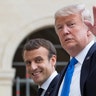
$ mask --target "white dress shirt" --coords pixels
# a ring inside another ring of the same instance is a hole
[[[44,95],[49,86],[51,82],[55,77],[58,73],[57,72],[56,70],[55,72],[53,72],[51,76],[40,86],[38,86],[44,89],[44,90],[42,94],[41,95],[41,96],[45,96]]]
[[[94,43],[94,41],[92,41],[78,54],[75,58],[76,58],[78,62],[79,63],[75,64],[74,73],[73,74],[71,83],[70,88],[69,96],[81,96],[80,87],[80,80],[81,68],[84,60],[90,48]],[[64,81],[64,78],[63,80],[60,87],[59,91],[58,96],[60,96],[62,89]]]

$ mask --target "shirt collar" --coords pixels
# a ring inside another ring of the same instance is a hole
[[[55,76],[58,74],[56,70],[55,72],[53,72],[49,78],[41,85],[41,89],[42,87],[44,90],[48,90],[46,89],[50,86],[49,85]]]
[[[92,40],[80,53],[75,57],[78,61],[81,65],[82,64],[89,50],[94,43],[94,40]]]

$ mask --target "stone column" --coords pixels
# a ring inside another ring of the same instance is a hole
[[[4,70],[0,69],[0,95],[3,96],[12,96],[12,86],[15,73],[15,70],[13,69],[8,70],[10,69],[6,70]]]

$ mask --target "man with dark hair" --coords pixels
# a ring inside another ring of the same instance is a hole
[[[35,83],[38,84],[39,88],[43,88],[43,92],[41,93],[42,94],[37,96],[53,96],[52,94],[59,78],[59,76],[56,70],[55,71],[56,62],[56,58],[57,58],[56,54],[56,50],[53,44],[49,41],[44,39],[36,38],[37,39],[32,39],[30,40],[24,45],[23,54],[24,61],[26,65],[26,69],[28,73],[30,78],[32,78]]]

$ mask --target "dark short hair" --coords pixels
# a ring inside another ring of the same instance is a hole
[[[57,53],[54,45],[48,40],[41,38],[34,38],[36,39],[32,39],[26,42],[23,48],[23,54],[25,50],[29,51],[40,48],[41,47],[43,47],[47,49],[49,53],[48,56],[50,58],[53,56],[51,55],[56,55]]]

